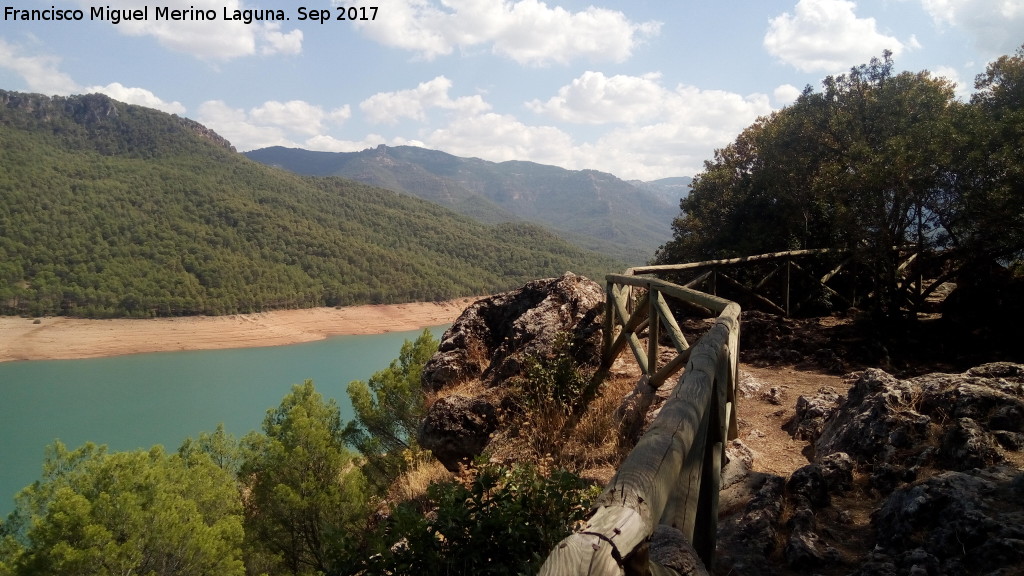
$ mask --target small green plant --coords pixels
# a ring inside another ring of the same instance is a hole
[[[577,362],[572,352],[572,336],[566,332],[561,332],[555,338],[550,356],[534,356],[527,360],[525,373],[516,384],[523,406],[527,411],[542,407],[558,407],[567,414],[577,414],[583,411],[591,393],[592,375]]]
[[[469,471],[458,480],[435,483],[428,488],[427,496],[434,510],[424,517],[421,506],[409,503],[399,506],[389,520],[382,538],[395,544],[369,561],[366,575],[414,574],[431,575],[465,574],[507,576],[536,573],[549,550],[571,533],[577,523],[586,517],[600,489],[563,470],[549,471],[547,463],[506,466],[485,463]]]

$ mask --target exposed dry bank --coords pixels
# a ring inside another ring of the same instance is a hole
[[[414,330],[453,322],[473,298],[463,298],[439,303],[415,303],[275,311],[262,313],[214,317],[200,316],[136,320],[132,319],[95,320],[59,317],[47,317],[39,320],[17,317],[0,317],[0,361],[90,358],[149,352],[238,348],[283,345],[314,341],[337,335],[361,335]]]

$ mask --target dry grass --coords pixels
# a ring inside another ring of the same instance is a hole
[[[553,466],[570,471],[598,483],[604,483],[609,480],[625,454],[618,444],[618,425],[613,415],[622,398],[634,386],[630,377],[612,377],[603,382],[598,394],[581,414],[572,417],[562,406],[549,405],[527,408],[518,405],[503,413],[504,420],[488,448],[492,460],[497,462],[550,461]]]
[[[437,460],[428,454],[426,454],[416,460],[408,470],[397,478],[388,489],[387,500],[391,502],[400,502],[416,500],[424,496],[429,486],[433,483],[447,481],[455,478],[454,474],[449,471]]]

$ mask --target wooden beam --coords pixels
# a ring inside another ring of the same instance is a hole
[[[709,271],[700,275],[685,284],[681,285],[685,288],[692,288],[697,285],[704,281],[710,277],[713,271]]]
[[[657,291],[655,302],[661,319],[666,328],[668,333],[674,344],[677,351],[681,352],[689,348],[689,344],[680,328],[660,291]]]
[[[619,275],[608,275],[607,279],[621,284],[658,290],[669,296],[705,307],[717,313],[721,314],[732,301],[687,288],[658,279]]]
[[[728,285],[740,291],[754,299],[778,314],[786,315],[786,310],[765,297],[744,286],[737,281],[720,272],[718,274],[719,278],[723,279]]]
[[[680,353],[658,370],[658,372],[649,378],[649,385],[653,388],[657,389],[677,370],[686,364],[689,359],[692,348]]]
[[[654,375],[658,371],[659,351],[659,335],[661,322],[659,318],[659,308],[657,304],[660,293],[653,290],[648,290],[648,320],[647,324],[648,336],[647,358],[648,362],[647,368],[645,372],[649,377]]]
[[[830,249],[806,249],[762,254],[735,258],[711,260],[691,263],[634,267],[627,270],[626,274],[635,275],[697,269],[716,266],[723,266],[777,259],[825,254],[834,251]]]

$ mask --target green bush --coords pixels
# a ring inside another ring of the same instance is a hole
[[[407,574],[430,575],[472,574],[502,576],[506,575],[535,574],[551,548],[572,532],[577,523],[588,515],[591,502],[601,490],[569,472],[560,470],[545,475],[543,465],[521,464],[510,466],[483,464],[461,481],[434,483],[428,490],[427,514],[423,513],[424,503],[404,503],[397,508],[382,530],[383,541],[393,543],[388,550],[370,560],[366,575],[390,575]]]

